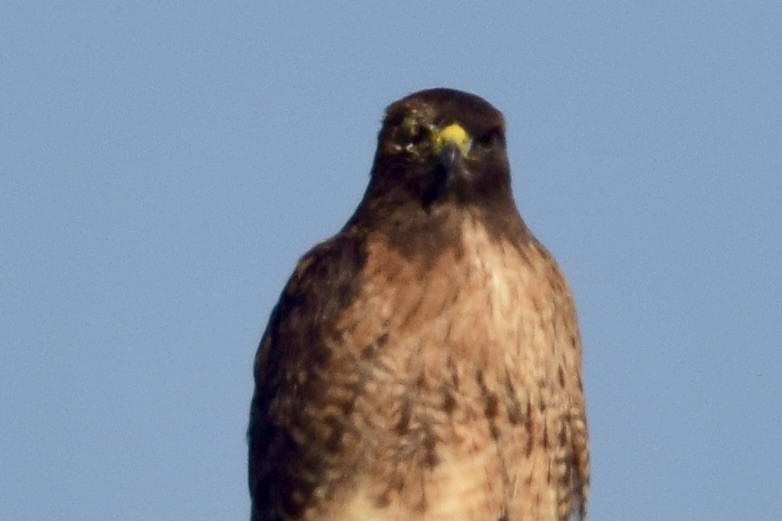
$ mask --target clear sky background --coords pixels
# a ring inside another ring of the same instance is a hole
[[[245,431],[252,388],[251,361],[273,304],[300,254],[338,230],[357,205],[366,185],[383,109],[389,102],[421,88],[447,86],[475,92],[496,105],[506,116],[515,197],[528,224],[558,258],[573,287],[581,320],[593,466],[590,512],[593,519],[779,518],[782,508],[782,4],[778,2],[491,3],[266,3],[4,2],[0,17],[0,518],[97,519],[238,519],[248,517]]]

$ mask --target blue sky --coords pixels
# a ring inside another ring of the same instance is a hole
[[[205,3],[6,2],[0,8],[0,460],[0,518],[97,519],[239,519],[248,516],[244,435],[251,392],[251,360],[269,313],[297,259],[309,247],[337,231],[354,209],[365,187],[384,106],[421,87],[447,86],[475,92],[495,104],[506,116],[515,197],[527,223],[558,258],[574,289],[581,321],[593,464],[591,518],[598,519],[773,518],[782,512],[782,296],[782,4],[772,2],[522,3],[306,3],[279,5]]]

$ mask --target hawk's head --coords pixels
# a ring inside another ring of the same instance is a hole
[[[381,232],[402,251],[414,255],[425,253],[436,257],[439,248],[457,245],[461,241],[464,223],[479,221],[492,235],[509,237],[513,241],[526,236],[527,231],[513,200],[505,143],[504,120],[500,112],[480,97],[456,90],[438,88],[418,92],[393,103],[388,107],[380,134],[370,182],[363,199],[348,225]]]
[[[418,92],[389,105],[380,134],[370,188],[372,196],[392,195],[396,198],[408,198],[426,208],[443,204],[470,205],[492,205],[511,201],[510,177],[505,145],[505,127],[502,114],[490,104],[478,96],[450,89],[438,88]]]

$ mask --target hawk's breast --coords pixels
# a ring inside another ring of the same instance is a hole
[[[578,341],[569,293],[551,257],[534,239],[518,244],[490,234],[480,221],[466,216],[460,224],[460,240],[434,257],[406,257],[379,234],[369,235],[361,288],[353,303],[340,315],[331,343],[333,356],[323,377],[329,380],[323,414],[340,418],[324,435],[334,442],[330,448],[349,459],[349,473],[335,471],[333,482],[323,487],[324,508],[316,515],[341,518],[376,517],[439,518],[558,517],[571,485],[569,427],[566,419],[570,406],[561,373],[569,374],[577,360],[570,343]]]

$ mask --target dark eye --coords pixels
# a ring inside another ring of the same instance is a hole
[[[502,134],[501,129],[495,127],[482,134],[475,139],[475,143],[480,146],[486,148],[491,148],[497,143],[502,141]]]
[[[415,145],[421,142],[425,137],[424,129],[418,120],[411,116],[408,116],[402,120],[400,126],[402,141],[406,144],[411,144]]]

